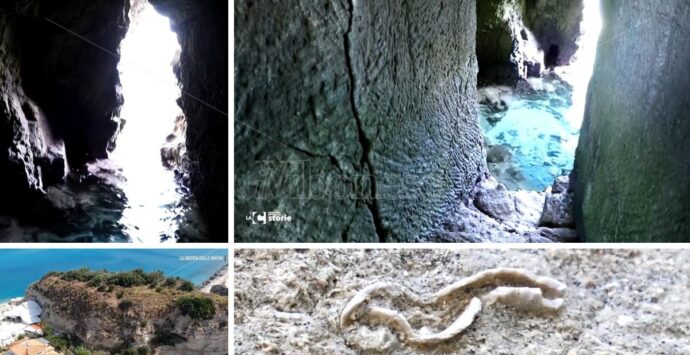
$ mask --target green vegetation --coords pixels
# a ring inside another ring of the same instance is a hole
[[[190,316],[193,319],[199,320],[203,320],[212,319],[215,314],[215,307],[213,301],[207,298],[203,297],[193,296],[188,297],[183,297],[177,300],[177,304],[182,314]]]
[[[133,306],[133,302],[131,300],[125,299],[120,302],[118,306],[119,309],[126,312],[128,310]]]
[[[52,346],[57,350],[60,351],[67,349],[71,346],[70,338],[63,334],[61,335],[56,334],[52,328],[45,323],[41,323],[45,339],[49,341]]]
[[[195,288],[194,284],[189,281],[185,280],[182,280],[182,282],[179,288],[181,289],[179,290],[190,292],[194,290]]]
[[[196,289],[195,285],[191,282],[177,277],[165,277],[162,271],[146,272],[142,269],[137,269],[126,272],[109,272],[105,270],[91,270],[87,268],[80,269],[64,272],[50,272],[44,277],[58,277],[65,281],[75,281],[84,282],[90,287],[94,287],[100,292],[113,292],[116,286],[126,288],[144,286],[160,292],[165,288],[172,289],[177,288],[183,291],[190,292]],[[117,295],[118,299],[122,297],[122,291],[118,291]]]
[[[180,341],[180,337],[170,332],[158,329],[157,329],[153,337],[150,342],[151,345],[156,347],[161,346],[174,346]]]

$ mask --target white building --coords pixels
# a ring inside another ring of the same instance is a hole
[[[33,300],[29,300],[16,306],[2,315],[2,320],[7,322],[22,323],[26,325],[37,323],[41,322],[40,316],[42,312],[42,308]]]
[[[41,321],[42,308],[33,300],[32,300],[15,305],[0,314],[0,346],[5,346],[15,341],[16,338],[20,335],[30,332],[34,333],[35,329],[30,325],[42,322]]]

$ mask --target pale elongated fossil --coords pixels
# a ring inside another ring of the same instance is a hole
[[[566,289],[566,285],[556,280],[546,277],[539,277],[520,269],[498,268],[484,271],[458,281],[427,297],[422,297],[402,286],[388,282],[378,282],[359,291],[347,304],[341,312],[340,321],[341,328],[345,328],[355,322],[364,321],[387,325],[398,332],[404,342],[420,345],[428,345],[442,342],[453,338],[469,327],[481,310],[484,302],[488,305],[499,303],[529,311],[557,311],[563,306],[563,294]],[[450,325],[440,332],[431,334],[423,334],[414,330],[401,312],[370,304],[371,300],[377,297],[404,298],[409,302],[420,306],[437,304],[453,301],[453,296],[460,290],[485,287],[491,285],[498,286],[480,299],[474,296],[462,313]]]

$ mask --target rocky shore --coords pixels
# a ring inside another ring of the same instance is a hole
[[[491,175],[477,184],[473,199],[459,202],[455,213],[449,215],[442,221],[441,226],[428,236],[422,237],[423,241],[438,242],[486,242],[509,243],[533,243],[574,242],[578,240],[572,210],[572,192],[568,176],[557,177],[552,185],[542,192],[522,190],[513,191],[508,189]]]
[[[215,293],[223,295],[228,295],[227,287],[229,275],[229,269],[227,265],[225,265],[205,281],[198,287],[201,292],[210,293]]]

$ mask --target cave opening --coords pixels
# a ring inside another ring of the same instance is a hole
[[[124,179],[119,187],[126,197],[127,204],[122,213],[122,225],[129,237],[141,241],[173,240],[178,228],[178,222],[187,192],[180,182],[181,164],[185,152],[184,137],[186,124],[181,110],[176,101],[180,96],[180,90],[174,70],[180,50],[177,35],[171,29],[168,18],[158,13],[147,1],[130,9],[130,28],[121,43],[118,68],[124,102],[120,113],[121,127],[109,159],[120,168]]]
[[[512,37],[522,39],[526,43],[515,42],[510,64],[516,68],[513,82],[494,78],[479,77],[479,99],[480,122],[484,132],[487,151],[487,164],[493,176],[509,190],[545,191],[560,176],[567,176],[572,171],[583,116],[587,89],[593,70],[597,43],[602,26],[600,11],[600,0],[583,0],[582,16],[574,31],[576,39],[570,42],[561,39],[567,36],[555,34],[553,28],[530,20],[529,14],[524,15],[524,22],[516,25],[525,27]],[[520,74],[520,67],[530,68],[530,62],[526,59],[519,61],[519,55],[532,45],[538,45],[544,57],[544,69],[537,73],[527,70]],[[533,42],[519,34],[525,32],[524,28],[536,34]],[[534,3],[525,12],[538,11],[539,7]]]

